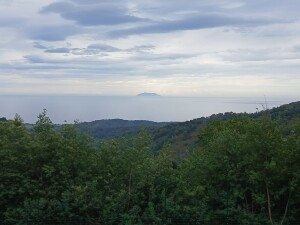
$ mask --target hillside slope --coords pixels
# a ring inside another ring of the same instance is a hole
[[[217,114],[214,114],[208,117],[203,117],[184,122],[172,123],[161,128],[153,129],[150,130],[152,135],[154,139],[155,147],[155,151],[157,151],[165,145],[170,145],[172,151],[175,157],[179,159],[186,156],[190,152],[197,148],[198,134],[199,136],[200,130],[204,127],[209,123],[215,120],[220,120],[222,121],[230,119],[237,116],[240,116],[256,118],[262,116],[263,114],[271,116],[272,119],[281,121],[282,122],[292,121],[293,119],[300,118],[300,101],[287,104],[271,109],[259,112],[249,114],[247,113],[235,113],[229,112]]]
[[[208,117],[203,117],[184,122],[155,122],[143,120],[106,119],[89,122],[76,123],[76,125],[81,132],[86,133],[97,140],[103,140],[112,139],[120,137],[128,137],[136,135],[141,129],[147,129],[153,137],[155,145],[154,147],[154,151],[159,151],[164,145],[170,145],[173,152],[183,157],[197,146],[198,135],[201,129],[214,120],[226,120],[238,116],[243,116],[256,118],[264,114],[270,115],[272,119],[276,119],[285,122],[293,120],[295,118],[300,118],[300,101],[295,102],[259,112],[249,114],[247,113],[234,113],[230,112],[215,114]],[[28,129],[32,129],[34,124],[24,124]],[[62,128],[62,125],[58,124],[54,126],[58,130]],[[0,121],[6,121],[6,118],[2,117]]]
[[[237,116],[251,117],[256,118],[264,114],[270,115],[272,119],[277,119],[283,121],[289,121],[295,118],[300,118],[300,101],[298,101],[271,109],[250,114],[246,113],[234,113],[230,112],[215,114],[208,117],[203,117],[184,122],[160,122],[160,123],[142,120],[138,120],[132,121],[119,119],[101,120],[80,123],[77,125],[80,130],[90,135],[96,139],[101,140],[117,138],[123,136],[131,136],[137,134],[142,129],[148,129],[154,140],[155,145],[154,150],[157,151],[165,145],[171,145],[171,149],[177,156],[184,157],[188,152],[193,150],[197,145],[198,135],[201,129],[213,120],[227,120]]]
[[[169,124],[170,123],[164,122],[155,122],[143,120],[133,120],[133,121],[118,119],[110,119],[108,120],[99,120],[90,122],[86,122],[80,123],[77,125],[80,130],[81,131],[86,133],[99,140],[110,139],[122,136],[134,135],[135,134],[142,129],[149,128],[160,128]]]

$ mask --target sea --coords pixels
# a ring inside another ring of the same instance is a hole
[[[0,95],[0,117],[5,117],[12,120],[17,113],[27,123],[35,123],[39,114],[45,109],[52,122],[57,124],[68,123],[72,123],[75,121],[86,122],[103,119],[147,120],[158,122],[167,122],[186,121],[219,113],[232,112],[244,112],[251,113],[263,110],[268,109],[299,100],[295,98],[285,98],[275,97],[271,98],[261,97],[152,97],[130,96],[41,96],[32,96],[24,95],[20,96],[14,95]]]

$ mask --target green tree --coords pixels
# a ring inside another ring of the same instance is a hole
[[[268,223],[272,224],[288,222],[292,215],[288,219],[286,211],[287,202],[292,201],[290,197],[293,189],[294,179],[289,176],[287,168],[290,168],[289,162],[282,159],[287,159],[293,154],[289,145],[290,143],[283,131],[282,127],[269,119],[264,117],[263,119],[257,120],[238,118],[224,122],[215,122],[208,126],[202,133],[200,137],[204,150],[196,153],[187,164],[196,164],[191,168],[196,168],[195,175],[200,179],[197,185],[203,184],[201,189],[206,190],[205,194],[209,208],[214,214],[240,224],[246,223],[250,221],[260,223]]]

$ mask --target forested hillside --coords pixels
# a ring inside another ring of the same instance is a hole
[[[276,108],[270,109],[265,110],[267,111],[261,112],[258,114],[260,115],[264,113],[268,113],[270,114],[272,119],[274,119],[282,121],[289,121],[300,117],[300,102],[298,101],[299,102],[295,102],[288,104],[283,105]]]
[[[168,225],[179,224],[258,225],[267,224],[298,225],[300,220],[300,117],[292,111],[296,107],[284,106],[283,113],[279,110],[255,115],[243,115],[226,114],[214,115],[208,119],[202,118],[197,120],[202,127],[197,133],[196,148],[180,160],[176,157],[168,146],[163,147],[155,154],[153,150],[156,144],[150,133],[144,130],[131,139],[122,138],[98,143],[78,130],[75,125],[64,125],[62,130],[55,129],[45,110],[39,117],[32,131],[27,129],[18,115],[13,121],[0,121],[0,220],[2,225],[63,224],[67,225],[80,224],[91,225],[144,224]],[[279,120],[275,119],[273,112],[281,114]],[[289,115],[286,119],[283,115]]]
[[[149,129],[154,139],[155,145],[155,150],[157,151],[165,145],[170,145],[171,149],[174,154],[179,160],[183,158],[188,154],[194,150],[199,148],[198,141],[199,141],[198,136],[200,131],[208,124],[216,120],[221,121],[225,121],[237,117],[258,118],[264,115],[268,115],[274,120],[276,120],[282,123],[286,123],[292,121],[296,118],[300,118],[300,102],[293,102],[282,106],[250,114],[246,113],[233,113],[231,112],[215,114],[208,117],[203,117],[184,122],[172,123],[168,125],[161,128],[155,129]]]
[[[290,121],[294,118],[300,117],[300,102],[295,102],[289,104],[283,105],[279,107],[250,114],[246,113],[233,113],[231,112],[215,114],[208,117],[203,117],[184,122],[159,123],[148,121],[132,121],[116,119],[117,120],[101,120],[97,121],[80,123],[77,125],[82,132],[87,133],[96,139],[99,140],[111,139],[121,137],[131,137],[136,134],[142,129],[147,129],[150,133],[154,140],[154,151],[157,152],[166,145],[170,145],[173,154],[179,161],[191,152],[199,148],[198,141],[198,135],[201,129],[202,129],[212,121],[217,120],[224,121],[238,116],[256,118],[268,113],[272,118],[282,122],[286,121]]]
[[[148,128],[157,128],[162,127],[170,123],[165,122],[156,122],[141,120],[135,120],[131,121],[129,120],[115,119],[112,119],[108,120],[100,120],[89,122],[78,123],[77,125],[79,129],[79,130],[92,136],[98,139],[99,140],[107,139],[111,139],[122,136],[131,135],[137,134],[141,129]]]

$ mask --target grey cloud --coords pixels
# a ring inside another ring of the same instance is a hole
[[[45,7],[40,10],[40,13],[44,14],[54,12],[58,13],[62,13],[66,11],[73,10],[75,7],[75,5],[68,2],[64,2],[62,1],[60,2],[56,2],[49,5]]]
[[[300,2],[297,0],[287,0],[281,1],[283,0],[277,0],[253,1],[249,1],[243,0],[244,5],[240,10],[239,8],[239,12],[243,13],[244,12],[251,13],[255,12],[256,13],[264,13],[264,15],[272,15],[276,14],[277,16],[280,15],[289,18],[298,18],[299,20],[299,12]]]
[[[61,70],[74,70],[74,66],[70,66],[52,65],[46,65],[47,61],[45,60],[44,59],[43,63],[36,64],[36,63],[29,66],[21,65],[15,65],[13,69],[21,71],[32,71],[36,70],[37,71],[42,70],[47,71],[54,70],[52,71],[56,70],[56,71],[60,69]],[[58,76],[54,73],[51,74],[52,78],[55,76]],[[45,74],[39,74],[39,76],[43,76]],[[36,77],[36,76],[32,74],[32,77]],[[28,78],[31,75],[27,75]]]
[[[65,2],[58,2],[49,5],[41,10],[41,13],[57,13],[65,19],[69,20],[74,21],[78,24],[86,26],[105,25],[113,25],[143,21],[144,19],[129,15],[126,9],[115,7],[108,5],[99,4],[90,6],[88,5],[81,5],[81,6]]]
[[[82,49],[73,49],[71,53],[74,55],[90,56],[107,56],[108,54],[109,53],[105,52],[94,49],[80,48]]]
[[[180,0],[166,0],[162,1],[154,0],[149,3],[141,4],[141,7],[146,4],[150,8],[151,6],[155,6],[151,11],[156,14],[160,13],[164,13],[163,15],[176,12],[174,13],[189,11],[207,12],[224,13],[236,13],[242,15],[254,15],[273,16],[277,17],[280,15],[286,18],[299,18],[299,10],[300,2],[297,0],[263,0],[265,1],[257,0],[213,0],[189,0],[188,2]]]
[[[40,49],[46,49],[49,48],[39,43],[35,42],[33,45],[33,47]]]
[[[300,52],[300,45],[299,46],[295,46],[291,49],[295,52]]]
[[[155,49],[155,46],[153,45],[139,45],[141,46],[136,46],[132,48],[128,49],[127,50],[127,51],[132,52],[142,52],[140,53],[150,51]]]
[[[250,11],[251,14],[243,11],[247,5],[245,1],[241,1],[217,0],[213,2],[205,0],[200,2],[193,0],[188,5],[178,0],[174,0],[174,4],[170,5],[170,1],[164,2],[154,1],[153,6],[154,10],[152,9],[150,14],[148,14],[151,4],[134,2],[136,5],[134,9],[139,15],[146,15],[152,19],[156,18],[156,21],[135,16],[129,13],[126,7],[127,2],[117,1],[101,1],[91,0],[87,1],[81,0],[72,0],[70,1],[62,1],[50,4],[42,9],[40,13],[57,13],[66,20],[70,20],[75,22],[79,25],[86,26],[94,26],[103,25],[112,26],[127,23],[132,23],[136,25],[127,29],[116,29],[106,33],[106,37],[123,37],[131,35],[158,33],[165,33],[184,30],[193,30],[209,28],[229,26],[234,27],[252,27],[281,22],[288,22],[279,19],[270,17],[268,14],[254,14]],[[163,20],[157,19],[163,15],[169,20]],[[155,8],[159,6],[167,11],[163,13],[161,10]]]
[[[193,12],[220,12],[224,11],[224,7],[232,4],[238,2],[235,0],[200,0],[202,1],[196,0],[183,1],[181,0],[163,0],[141,1],[135,0],[135,7],[139,10],[147,13],[152,15],[156,17],[164,17],[172,15],[177,16],[177,17],[185,14],[187,15]]]
[[[9,27],[14,25],[19,24],[25,21],[23,20],[25,19],[19,18],[14,18],[0,17],[0,27]]]
[[[46,64],[50,65],[48,64],[59,65],[64,65],[67,61],[68,60],[56,59],[51,59],[44,57],[41,55],[26,55],[22,57],[26,59],[28,63],[32,64],[45,64],[46,66]],[[43,66],[44,69],[44,65]]]
[[[270,49],[261,49],[257,50],[253,49],[241,49],[232,51],[222,52],[218,54],[218,55],[222,57],[224,61],[238,63],[250,62],[249,63],[253,62],[253,63],[257,62],[257,63],[261,62],[274,61],[291,60],[300,59],[300,55],[299,52],[292,51],[294,50],[292,49],[287,49],[274,48]]]
[[[71,1],[76,3],[79,4],[85,5],[94,4],[99,4],[99,0],[71,0]],[[101,0],[101,2],[112,2],[109,0]]]
[[[80,29],[76,27],[72,26],[43,26],[45,27],[40,27],[32,29],[26,32],[30,33],[29,34],[31,39],[35,40],[52,41],[60,41],[64,40],[69,36],[75,35],[76,34],[80,32]]]
[[[70,53],[71,50],[68,48],[56,48],[52,49],[48,49],[44,51],[46,52],[49,53]]]
[[[39,56],[35,55],[25,55],[27,56],[23,56],[29,63],[36,64],[45,63],[45,60]]]
[[[132,60],[139,61],[157,61],[157,64],[164,64],[166,61],[171,62],[176,64],[177,63],[176,60],[180,60],[185,59],[192,58],[196,56],[195,54],[148,54],[146,55],[140,55],[132,57],[131,58]]]
[[[65,47],[59,48],[48,48],[42,45],[36,44],[35,45],[37,48],[46,49],[45,52],[48,53],[70,53],[74,55],[98,55],[107,56],[109,52],[110,53],[117,52],[139,53],[145,53],[149,52],[154,49],[155,49],[155,45],[142,45],[131,47],[133,48],[123,49],[117,48],[113,46],[105,44],[99,43],[95,44],[88,45],[86,48],[69,48]]]
[[[69,74],[73,77],[81,76],[86,79],[90,79],[92,74],[98,77],[101,76],[109,76],[115,74],[117,75],[122,74],[127,74],[136,70],[135,66],[130,65],[126,62],[115,62],[104,60],[94,60],[94,58],[84,58],[75,60],[69,59],[53,59],[45,58],[39,55],[27,55],[23,57],[25,58],[29,64],[6,65],[7,69],[19,70],[26,71],[40,71],[55,70],[56,72],[60,71],[65,74]],[[38,74],[38,76],[43,76],[44,72],[43,74]],[[55,77],[55,73],[50,75]],[[0,70],[2,67],[0,63]]]
[[[109,45],[103,44],[94,44],[90,45],[86,48],[88,49],[92,49],[100,51],[109,52],[114,52],[121,51],[121,49],[117,48],[114,47]]]
[[[235,26],[239,27],[244,26],[255,26],[272,23],[272,21],[265,19],[238,17],[233,17],[221,14],[209,14],[205,15],[199,15],[192,17],[180,20],[174,21],[164,21],[150,25],[142,26],[134,28],[113,31],[108,34],[108,36],[113,37],[119,37],[133,35],[137,34],[158,33],[164,33],[183,30],[192,30],[210,28],[229,26]]]
[[[90,45],[85,48],[72,48],[66,47],[52,48],[48,48],[43,52],[48,53],[70,53],[74,55],[100,55],[104,56],[111,52],[116,52],[123,51],[123,50],[109,45],[103,44],[93,44],[91,45]]]

